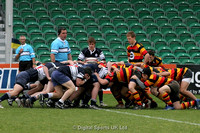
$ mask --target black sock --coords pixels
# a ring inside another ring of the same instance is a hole
[[[31,102],[32,103],[33,103],[37,100],[35,96],[30,98]]]
[[[47,98],[50,96],[47,94],[43,94],[44,97]]]
[[[96,105],[96,100],[91,99],[91,105]]]
[[[24,96],[26,97],[24,98],[30,98],[30,95],[26,93]]]
[[[9,97],[7,93],[6,93],[1,97],[0,98],[0,102],[4,100],[9,99]]]
[[[101,90],[98,92],[99,98],[99,102],[102,103],[103,101],[103,90]]]

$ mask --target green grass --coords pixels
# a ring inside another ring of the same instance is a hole
[[[41,133],[59,133],[92,132],[90,133],[99,132],[105,132],[122,133],[124,132],[139,133],[196,133],[200,132],[200,110],[196,110],[192,109],[188,110],[171,110],[169,111],[163,110],[164,106],[165,106],[163,102],[158,99],[153,97],[157,102],[159,106],[155,109],[134,110],[130,109],[116,109],[114,108],[117,103],[114,99],[112,95],[108,94],[104,94],[104,102],[110,106],[102,110],[84,109],[57,109],[43,108],[39,106],[38,101],[33,108],[20,108],[14,103],[12,107],[7,105],[7,101],[3,101],[2,104],[5,108],[0,110],[0,133],[30,133],[34,132]],[[179,121],[179,122],[163,120],[157,118],[162,118]],[[191,124],[191,123],[197,123],[198,125]],[[182,122],[189,122],[190,124],[184,123]],[[149,116],[151,117],[144,117]]]

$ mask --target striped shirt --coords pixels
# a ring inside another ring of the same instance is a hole
[[[55,60],[59,62],[66,61],[68,60],[68,54],[72,53],[71,52],[71,49],[70,49],[68,41],[64,40],[65,41],[61,40],[59,37],[53,41],[51,45],[51,54],[54,54],[55,56]]]
[[[187,72],[188,68],[186,67],[182,67],[184,68],[176,68],[170,69],[167,71],[171,74],[167,77],[170,78],[177,81],[181,81],[185,73]]]
[[[154,86],[155,87],[161,87],[165,85],[168,85],[172,80],[172,79],[160,76],[156,74],[151,74],[149,77],[144,83],[146,87]]]
[[[130,56],[129,61],[129,62],[133,63],[142,62],[143,58],[143,56],[147,54],[147,51],[141,43],[136,42],[136,44],[134,46],[130,45],[127,47],[127,54],[129,58]]]
[[[19,46],[16,50],[16,55],[15,56],[19,53],[20,49],[23,49],[23,52],[20,54],[19,61],[31,61],[33,57],[34,58],[35,58],[35,54],[32,47],[28,44],[26,44]]]
[[[155,56],[153,61],[151,62],[147,62],[147,65],[157,67],[163,67],[162,59],[159,57]]]

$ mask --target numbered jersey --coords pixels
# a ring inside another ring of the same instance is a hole
[[[39,81],[43,80],[46,76],[43,69],[44,65],[40,65],[35,68],[38,72],[38,79]]]
[[[75,81],[77,78],[84,79],[84,73],[85,75],[84,68],[73,66],[60,66],[57,70],[61,72],[70,78],[70,79]]]

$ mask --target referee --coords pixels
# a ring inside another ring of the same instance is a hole
[[[26,37],[22,35],[23,36],[20,36],[19,40],[21,44],[21,46],[20,46],[16,49],[16,53],[15,58],[17,61],[19,58],[19,72],[27,70],[34,67],[32,66],[35,65],[35,54],[33,48],[28,44],[26,44]]]

